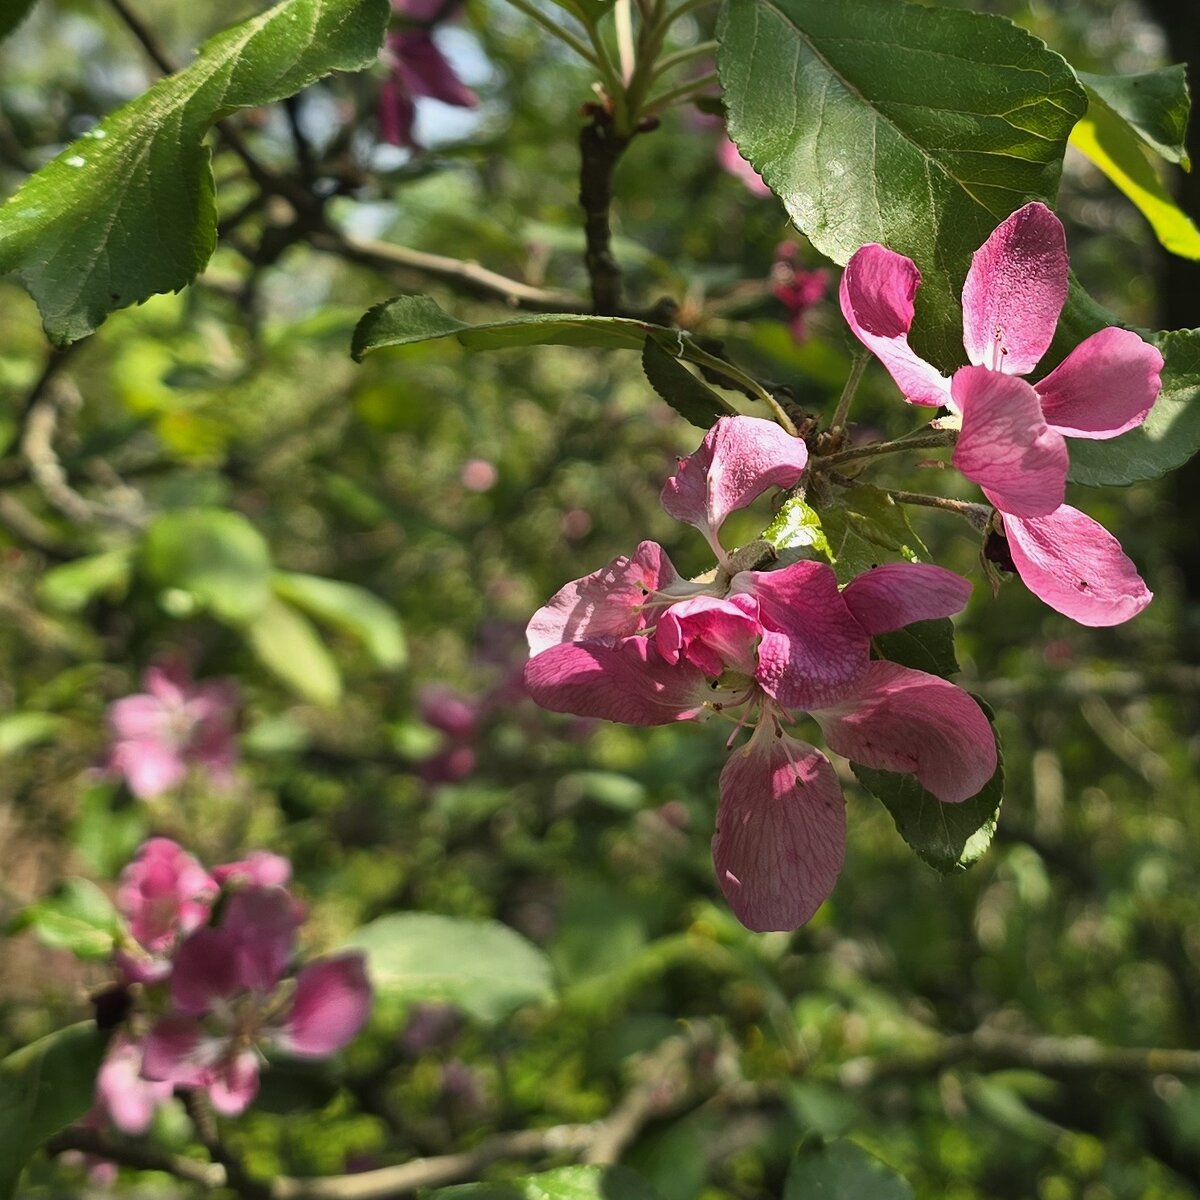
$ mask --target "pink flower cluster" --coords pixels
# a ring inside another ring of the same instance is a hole
[[[1064,502],[1069,459],[1065,438],[1110,439],[1141,424],[1159,394],[1163,361],[1159,351],[1129,330],[1111,326],[1084,340],[1052,371],[1033,386],[1024,380],[1049,348],[1068,292],[1068,261],[1064,229],[1056,216],[1040,202],[1025,205],[1001,223],[974,254],[963,292],[964,345],[969,363],[948,379],[914,352],[908,343],[920,273],[913,261],[876,243],[861,247],[848,262],[840,288],[841,309],[857,338],[880,359],[910,403],[946,407],[961,418],[961,431],[953,456],[954,466],[979,485],[1000,514],[1014,566],[1029,589],[1054,609],[1087,626],[1111,626],[1132,618],[1153,598],[1117,541],[1100,524]]]
[[[378,105],[378,121],[380,136],[389,143],[416,151],[420,148],[413,135],[416,112],[415,97],[428,97],[456,107],[474,108],[479,103],[475,93],[461,82],[433,39],[433,27],[457,6],[444,0],[391,0],[401,26],[388,32],[383,54],[389,73],[380,91]]]
[[[829,274],[825,269],[807,270],[797,263],[798,246],[789,240],[778,245],[771,273],[772,291],[775,298],[783,304],[789,313],[789,329],[796,343],[801,344],[807,340],[807,316],[810,310],[823,300],[829,280]]]
[[[306,912],[287,889],[292,869],[285,858],[263,851],[207,872],[194,856],[166,837],[148,840],[121,874],[116,902],[129,934],[116,957],[125,982],[144,984],[137,1017],[114,1037],[98,1077],[96,1120],[105,1118],[127,1134],[145,1133],[156,1109],[177,1088],[205,1090],[218,1113],[241,1114],[258,1092],[262,1048],[273,1048],[300,1058],[323,1058],[342,1048],[358,1033],[369,1015],[372,997],[361,953],[353,952],[315,960],[290,975],[297,933]]]
[[[236,684],[227,678],[194,682],[182,660],[168,660],[147,668],[142,679],[146,691],[121,698],[109,706],[107,719],[113,740],[108,768],[123,775],[131,792],[140,799],[154,798],[182,784],[192,767],[202,768],[218,781],[228,780],[238,758],[235,726],[238,695]]]
[[[713,854],[718,881],[738,918],[752,930],[794,929],[808,921],[832,890],[843,863],[846,832],[843,796],[836,774],[823,752],[785,732],[803,711],[813,715],[831,749],[866,766],[911,774],[942,803],[958,803],[978,793],[995,772],[998,757],[990,724],[972,697],[943,679],[871,656],[872,636],[959,611],[971,592],[967,581],[937,566],[904,562],[878,567],[840,589],[832,567],[809,559],[774,570],[740,570],[718,537],[725,518],[771,488],[794,486],[807,466],[807,446],[767,420],[740,416],[721,419],[667,482],[660,497],[668,514],[701,530],[719,562],[710,579],[682,579],[661,547],[653,542],[564,587],[529,622],[526,682],[533,699],[548,709],[636,725],[652,725],[740,711],[731,740],[748,724],[754,731],[723,770]]]

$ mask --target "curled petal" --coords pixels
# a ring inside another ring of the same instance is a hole
[[[320,1058],[333,1054],[351,1041],[364,1025],[371,1009],[372,991],[366,975],[364,955],[354,952],[318,960],[303,968],[297,977],[294,999],[286,1020],[274,1039],[282,1050],[299,1057]]]
[[[949,380],[912,350],[907,339],[914,315],[914,298],[921,279],[920,273],[913,261],[874,242],[860,248],[849,260],[841,279],[839,295],[842,312],[856,337],[882,362],[908,402],[938,407],[948,403],[950,395]]]
[[[1098,440],[1114,437],[1142,423],[1160,392],[1163,358],[1159,351],[1133,332],[1115,326],[1102,330],[1080,343],[1055,370],[1036,386],[1043,412],[1049,426],[1065,436]]]
[[[962,412],[962,429],[951,460],[957,468],[983,488],[987,498],[1002,512],[1025,516],[1040,516],[1054,511],[1064,500],[1069,457],[1064,438],[1046,424],[1036,392],[1026,381],[978,366],[964,367],[954,375],[953,396]]]
[[[830,894],[843,865],[846,833],[845,808],[840,785],[829,761],[812,745],[772,732],[758,733],[747,747],[734,753],[721,773],[719,807],[712,851],[718,882],[737,918],[754,931],[795,930],[807,922]]]
[[[554,645],[589,640],[613,640],[634,634],[648,623],[643,609],[650,593],[662,591],[679,581],[679,576],[662,547],[653,541],[641,542],[633,559],[621,555],[596,572],[567,584],[533,615],[526,630],[531,654],[536,655]]]
[[[748,595],[736,595],[725,599],[703,596],[683,601],[672,606],[659,617],[655,643],[663,659],[673,664],[684,660],[699,668],[710,678],[717,678],[728,668],[749,676],[755,673],[755,648],[760,634],[756,601]]]
[[[662,505],[670,516],[699,528],[713,544],[727,514],[750,504],[770,487],[790,487],[801,477],[807,463],[807,447],[801,439],[793,437],[772,421],[754,417],[736,416],[719,418],[696,452],[680,460],[677,472],[665,484],[661,494]]]
[[[525,665],[524,680],[534,701],[549,710],[635,725],[656,725],[694,718],[702,712],[706,702],[730,702],[734,695],[711,686],[702,671],[686,661],[669,665],[646,637],[627,638],[612,646],[600,643],[567,643],[553,647],[534,657]]]
[[[1123,623],[1140,613],[1153,598],[1132,562],[1123,552],[1119,542],[1103,526],[1075,508],[1064,504],[1049,516],[1027,519],[1004,515],[1004,529],[1015,568],[1028,588],[1049,606],[1085,626],[1102,627]]]
[[[389,36],[387,46],[397,78],[410,95],[430,97],[452,106],[474,108],[479,103],[476,94],[461,81],[448,61],[437,46],[429,30],[406,30]]]
[[[962,610],[970,596],[971,584],[960,575],[932,564],[907,562],[898,562],[878,566],[857,576],[842,591],[843,598],[858,623],[872,636],[900,629],[914,622],[947,617]]]
[[[862,676],[869,662],[870,639],[863,627],[856,621],[839,590],[833,569],[826,564],[805,560],[772,572],[742,572],[731,579],[731,594],[748,593],[757,599],[763,632],[758,651],[757,680],[766,692],[785,706],[806,709],[840,694],[840,690]]]
[[[1050,345],[1068,290],[1068,260],[1065,235],[1061,222],[1044,204],[1032,201],[1003,221],[973,256],[962,296],[964,315],[964,345],[970,362],[1012,375],[1030,373]]]
[[[989,722],[976,702],[965,691],[940,678],[886,661],[874,660],[856,692],[828,709],[812,711],[831,749],[863,765],[915,776],[923,787],[944,803],[957,803],[976,795],[995,773],[997,762],[995,739]]]

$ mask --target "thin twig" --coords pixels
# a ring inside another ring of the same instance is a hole
[[[196,1132],[197,1138],[209,1153],[213,1161],[223,1169],[226,1185],[236,1191],[246,1200],[269,1200],[273,1195],[273,1186],[249,1175],[240,1161],[224,1143],[214,1112],[206,1092],[198,1089],[183,1092],[183,1100]]]
[[[854,460],[902,452],[910,450],[944,448],[956,444],[958,434],[956,430],[928,430],[915,433],[899,439],[870,443],[860,446],[853,446],[841,451],[821,457],[818,461],[824,467],[830,467]]]
[[[603,74],[603,67],[596,53],[572,33],[559,25],[527,0],[508,0],[514,7],[533,20],[553,36],[560,40]]]
[[[655,95],[646,103],[645,110],[647,114],[654,114],[672,105],[698,97],[720,81],[718,74],[714,71],[696,79]]]
[[[847,416],[858,387],[869,361],[869,353],[863,351],[856,356],[837,405],[831,424],[831,429],[837,430],[845,427]]]
[[[55,1156],[71,1151],[80,1152],[138,1170],[160,1171],[208,1190],[225,1187],[226,1173],[221,1165],[167,1152],[149,1144],[113,1133],[81,1126],[73,1126],[52,1137],[45,1145],[47,1155]]]
[[[613,177],[617,163],[629,144],[630,137],[619,133],[611,115],[598,105],[592,105],[590,120],[581,127],[579,139],[581,157],[579,202],[584,211],[585,251],[584,259],[591,286],[594,312],[599,315],[618,315],[621,310],[621,270],[612,251],[610,212],[613,196]]]

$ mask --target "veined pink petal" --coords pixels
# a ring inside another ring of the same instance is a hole
[[[912,350],[907,339],[914,315],[914,297],[921,280],[920,272],[913,261],[876,243],[868,243],[854,253],[843,272],[839,290],[841,309],[855,336],[882,362],[908,402],[938,407],[948,403],[950,396],[950,381]]]
[[[720,776],[720,802],[712,850],[718,882],[737,918],[753,931],[794,930],[807,923],[831,892],[843,865],[845,848],[845,808],[840,785],[828,760],[810,744],[772,732],[758,733],[746,747],[732,754]]]
[[[208,1012],[217,1002],[234,996],[242,986],[236,952],[238,944],[225,929],[206,927],[198,930],[184,941],[177,952],[170,980],[171,1003],[181,1012],[198,1016]]]
[[[1149,604],[1152,596],[1129,558],[1123,552],[1119,543],[1103,526],[1075,508],[1065,504],[1047,516],[1029,519],[1004,515],[1004,528],[1014,565],[1027,587],[1050,607],[1085,626],[1100,627],[1116,625],[1133,618]]]
[[[755,674],[755,649],[760,632],[757,616],[757,603],[753,597],[742,594],[723,599],[707,596],[695,597],[673,605],[660,615],[655,636],[656,646],[667,663],[690,662],[710,678],[718,678],[728,667],[749,677]]]
[[[731,694],[715,690],[700,670],[689,663],[668,664],[646,637],[627,638],[611,646],[600,643],[570,643],[554,646],[531,659],[525,666],[524,678],[532,698],[541,706],[551,710],[635,725],[655,725],[693,718],[701,713],[706,702],[729,702]]]
[[[219,1060],[226,1046],[226,1041],[206,1035],[198,1021],[191,1017],[170,1012],[154,1025],[144,1040],[141,1070],[147,1080],[163,1081],[186,1087],[201,1086],[208,1081],[213,1064]]]
[[[366,975],[364,955],[354,952],[314,961],[299,972],[292,1006],[281,1029],[274,1035],[274,1041],[285,1051],[298,1057],[319,1058],[333,1054],[349,1043],[359,1032],[369,1016],[372,1002],[372,991]]]
[[[1141,424],[1160,392],[1163,358],[1159,351],[1130,330],[1109,326],[1081,342],[1053,372],[1035,386],[1049,426],[1065,436],[1098,440],[1114,437]]]
[[[831,707],[812,711],[832,750],[865,766],[914,775],[923,787],[944,803],[957,803],[976,795],[994,774],[997,764],[996,742],[989,723],[979,706],[966,692],[945,680],[883,660],[875,660],[855,693]]]
[[[666,481],[660,499],[668,515],[699,528],[713,544],[727,514],[748,505],[771,487],[790,487],[800,478],[808,461],[807,447],[801,439],[793,437],[772,421],[756,417],[737,416],[719,418],[695,453],[680,460],[676,474]]]
[[[598,571],[565,585],[532,617],[526,630],[531,654],[536,655],[553,645],[590,640],[612,640],[631,635],[648,624],[643,608],[652,593],[664,590],[679,581],[679,576],[662,547],[655,542],[645,541],[640,544],[633,558],[620,556]]]
[[[236,1116],[245,1111],[259,1091],[259,1059],[254,1048],[246,1048],[227,1058],[211,1073],[207,1088],[209,1099],[215,1111],[224,1116]]]
[[[979,366],[962,367],[953,378],[953,396],[962,414],[962,429],[951,460],[961,473],[981,485],[990,501],[1003,512],[1024,516],[1040,516],[1054,511],[1064,500],[1069,457],[1064,438],[1046,424],[1036,392],[1026,381]]]
[[[1065,234],[1060,220],[1041,202],[1031,202],[1010,215],[993,232],[973,256],[962,296],[964,315],[964,344],[970,363],[1012,375],[1023,375],[1032,371],[1049,346],[1068,293],[1068,261]]]
[[[748,593],[758,599],[762,637],[759,645],[756,678],[766,692],[785,706],[805,709],[829,699],[864,674],[869,660],[870,641],[868,633],[854,618],[839,589],[831,566],[806,559],[774,572],[741,572],[731,579],[730,594]]]
[[[878,566],[857,576],[842,591],[843,598],[858,623],[872,636],[900,629],[914,622],[947,617],[962,610],[971,595],[971,584],[961,576],[933,564],[906,562],[897,562]]]
[[[219,931],[232,942],[238,981],[245,989],[269,994],[282,978],[294,951],[296,931],[303,919],[303,911],[292,896],[281,887],[263,887],[249,886],[237,890],[229,897],[223,912]]]

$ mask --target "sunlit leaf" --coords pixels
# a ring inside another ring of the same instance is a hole
[[[242,626],[249,645],[260,662],[282,682],[303,698],[318,705],[332,706],[340,700],[342,692],[341,676],[336,663],[312,623],[292,606],[271,596],[263,608]]]
[[[407,662],[407,644],[402,623],[394,609],[365,588],[343,582],[300,573],[278,572],[273,576],[273,587],[277,594],[317,619],[357,637],[377,664],[383,668],[397,669]]]

